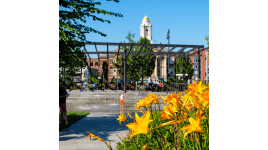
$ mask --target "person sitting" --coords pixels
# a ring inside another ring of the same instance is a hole
[[[155,85],[159,86],[159,84],[158,80],[156,80]]]
[[[154,84],[153,88],[156,89],[156,87],[159,87],[159,83],[157,79],[156,82]]]

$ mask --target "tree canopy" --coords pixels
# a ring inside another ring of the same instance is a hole
[[[82,49],[84,46],[84,42],[91,42],[86,39],[86,34],[91,32],[99,34],[102,36],[107,36],[106,34],[100,31],[88,26],[87,22],[87,18],[92,18],[93,21],[99,21],[107,23],[112,23],[108,20],[101,19],[103,18],[95,16],[99,14],[109,15],[117,17],[123,17],[123,14],[111,12],[97,8],[95,7],[102,4],[99,2],[93,2],[93,0],[59,0],[59,4],[60,8],[59,13],[59,64],[61,68],[63,65],[62,61],[65,61],[65,66],[68,70],[70,74],[74,74],[73,67],[84,66],[87,64],[86,59],[87,57]],[[109,1],[113,1],[117,3],[120,1],[118,0],[106,0]]]
[[[136,81],[140,79],[142,75],[142,65],[143,67],[143,76],[149,76],[150,74],[150,64],[152,69],[151,73],[152,72],[154,71],[155,63],[156,58],[152,59],[151,64],[150,62],[150,58],[152,55],[153,54],[147,55],[142,61],[142,59],[144,56],[144,54],[138,54],[140,55],[133,54],[129,54],[129,55],[127,58],[127,62],[126,66],[127,70],[127,79],[134,81]],[[131,34],[130,31],[127,36],[124,38],[128,40],[128,43],[133,43],[150,44],[150,41],[145,37],[141,37],[140,40],[136,41],[134,40],[135,36],[135,34]],[[122,63],[122,55],[121,55],[119,56],[118,57],[118,61],[116,57],[115,60],[116,60],[113,64],[116,68],[120,68],[121,69],[121,66],[118,65]],[[131,50],[131,52],[137,52],[139,51],[141,47],[139,46],[133,46]],[[141,51],[141,52],[145,52],[149,51],[151,47],[143,47]],[[126,49],[127,53],[129,52],[130,48],[131,47],[127,47]],[[125,50],[125,46],[123,46],[119,49],[124,50]],[[121,76],[121,71],[120,69],[119,72],[120,78]],[[134,60],[135,55],[136,57]]]
[[[188,74],[188,76],[185,76],[187,81],[189,77],[191,79],[192,76],[194,72],[194,70],[191,64],[190,65],[191,61],[189,57],[188,56],[185,60],[185,74]],[[182,74],[183,72],[183,57],[179,57],[181,58],[176,59],[176,73],[174,74]]]

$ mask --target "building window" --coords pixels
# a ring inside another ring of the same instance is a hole
[[[173,75],[174,71],[174,68],[170,68],[170,73],[168,74]]]
[[[93,66],[93,62],[90,62],[90,66]]]
[[[168,59],[170,60],[170,64],[174,64],[174,60],[171,58],[172,59]]]
[[[110,59],[110,63],[112,66],[113,61],[114,60]]]
[[[110,67],[110,75],[114,75],[114,68]]]
[[[148,29],[146,27],[146,36],[148,36]]]
[[[95,66],[98,66],[98,62],[95,62]]]

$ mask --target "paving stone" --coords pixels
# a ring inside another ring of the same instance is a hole
[[[59,146],[60,150],[68,149],[90,149],[94,150],[103,149],[107,150],[108,149],[104,143],[95,139],[96,138],[91,138],[91,142],[88,137],[87,139],[86,136],[88,135],[87,131],[88,131],[101,138],[107,142],[107,143],[111,142],[111,146],[115,149],[116,149],[116,143],[121,141],[116,134],[118,134],[120,138],[121,137],[126,137],[126,133],[128,133],[128,129],[124,124],[120,125],[118,121],[116,120],[117,116],[121,113],[118,111],[114,111],[112,112],[92,112],[84,118],[79,121],[78,121],[69,127],[63,130],[59,133]],[[135,113],[131,112],[130,112],[132,116]]]

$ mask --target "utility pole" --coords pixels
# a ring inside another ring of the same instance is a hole
[[[169,71],[169,58],[168,60],[169,56],[169,53],[166,58],[167,58],[166,61],[167,59],[167,64],[166,62],[167,68],[167,73],[166,76],[167,74],[167,79],[168,81]],[[168,39],[168,45],[170,45],[170,38],[169,33],[170,35],[170,31],[168,28],[168,31],[166,39]],[[169,51],[169,46],[168,49]]]

